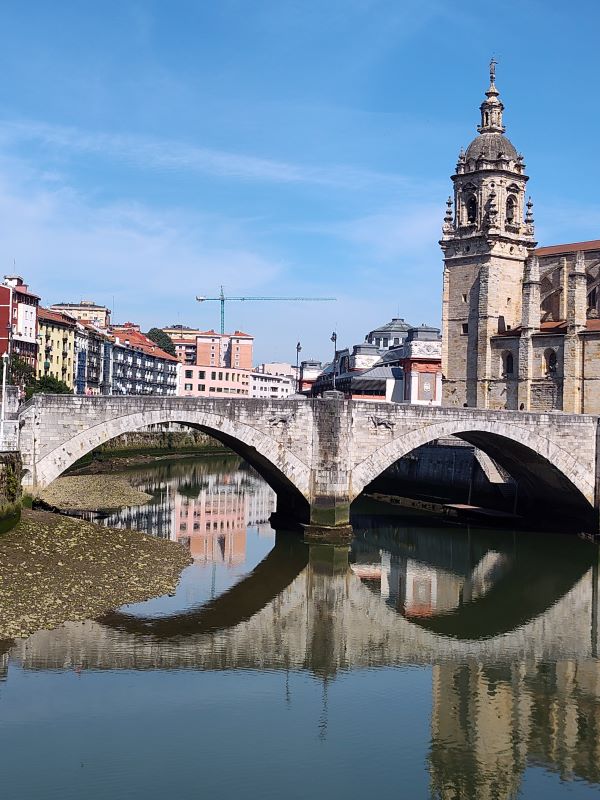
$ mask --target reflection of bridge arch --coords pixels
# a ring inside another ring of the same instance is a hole
[[[482,533],[485,543],[481,552],[508,552],[511,556],[511,567],[484,595],[451,611],[406,619],[393,608],[386,606],[385,618],[392,629],[397,626],[409,630],[428,632],[436,639],[440,636],[466,642],[496,637],[512,632],[544,614],[565,596],[587,572],[597,551],[593,545],[581,542],[574,549],[564,537],[546,539],[544,546],[544,571],[539,568],[539,545],[537,537],[520,536],[515,554],[512,540],[505,536]],[[317,570],[326,584],[328,576],[315,560],[324,546],[307,546],[295,536],[278,533],[274,548],[250,574],[210,603],[174,615],[147,618],[120,612],[111,612],[99,620],[103,625],[133,635],[149,636],[158,640],[203,635],[214,632],[230,630],[253,617],[282,594],[308,567],[312,574]],[[352,604],[360,606],[368,588],[352,575],[353,593]],[[347,573],[347,561],[334,569],[338,577]],[[402,556],[406,551],[400,546],[391,548],[390,554]],[[438,540],[454,534],[450,530],[437,532]],[[419,560],[419,553],[410,548],[410,556]],[[374,535],[372,543],[376,546],[378,537]]]
[[[439,547],[440,558],[432,566],[430,552],[431,533],[424,524],[422,530],[402,528],[402,532],[411,532],[405,541],[398,535],[394,543],[393,527],[387,532],[379,517],[382,535],[376,530],[366,532],[356,551],[356,558],[360,558],[362,544],[371,550],[378,547],[386,550],[400,565],[406,559],[430,569],[433,575],[438,571],[467,579],[464,584],[465,590],[474,568],[488,554],[504,555],[509,562],[506,570],[500,573],[486,592],[475,598],[465,598],[461,589],[461,600],[453,609],[429,610],[424,614],[411,614],[409,623],[442,636],[464,641],[495,637],[512,632],[545,613],[565,596],[588,571],[597,555],[595,545],[578,541],[574,548],[568,537],[547,536],[544,540],[543,569],[540,569],[539,537],[528,534],[520,534],[514,539],[508,535],[482,530],[472,537],[466,531],[450,527],[443,533],[435,532],[433,538],[445,537],[447,548]],[[456,550],[461,555],[451,564],[443,560],[451,553],[456,557]],[[360,516],[356,521],[360,527]]]
[[[295,534],[286,535],[278,534],[275,546],[250,574],[211,602],[178,614],[153,618],[147,618],[116,611],[103,616],[100,621],[105,625],[128,633],[148,635],[161,639],[176,636],[200,635],[217,630],[227,630],[251,618],[288,587],[307,565],[309,549]]]
[[[389,441],[363,460],[353,469],[352,478],[353,497],[357,497],[367,485],[398,460],[414,450],[435,440],[455,436],[483,450],[510,473],[526,491],[529,497],[547,505],[554,492],[558,492],[566,504],[584,513],[594,504],[595,498],[594,476],[578,462],[576,455],[555,443],[542,433],[518,425],[512,420],[505,420],[499,414],[497,420],[478,419],[477,424],[471,427],[465,424],[465,420],[451,418],[412,430]]]

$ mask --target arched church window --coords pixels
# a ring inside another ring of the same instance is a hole
[[[489,113],[487,112],[485,112],[485,124],[486,126],[489,125]]]
[[[557,369],[557,355],[555,350],[549,347],[544,354],[545,366],[547,375],[552,375],[556,373]]]
[[[467,205],[467,219],[468,223],[475,223],[477,219],[477,201],[476,196],[472,195],[468,198]]]
[[[515,220],[516,216],[516,207],[517,205],[515,197],[511,195],[509,195],[506,202],[506,222],[509,224],[513,224]]]
[[[588,293],[588,301],[587,305],[589,310],[596,310],[597,307],[598,295],[597,287],[595,287]]]
[[[514,373],[514,359],[512,353],[507,352],[503,354],[503,372],[505,376],[512,376]]]

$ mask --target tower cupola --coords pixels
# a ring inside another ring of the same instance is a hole
[[[479,133],[505,133],[505,128],[502,119],[502,114],[504,110],[503,104],[499,98],[499,93],[495,84],[495,69],[497,63],[493,57],[490,63],[490,86],[486,93],[486,98],[480,106],[481,114],[481,123],[478,127]]]

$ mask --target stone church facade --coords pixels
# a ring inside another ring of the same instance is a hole
[[[454,197],[448,200],[440,244],[444,253],[443,326],[443,405],[543,411],[555,410],[600,414],[600,240],[538,248],[535,239],[531,198],[526,201],[526,176],[524,160],[504,133],[503,108],[495,82],[495,61],[490,64],[490,86],[481,105],[481,122],[476,139],[460,154],[453,180]]]

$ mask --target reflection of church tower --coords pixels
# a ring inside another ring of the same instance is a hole
[[[491,337],[521,324],[521,286],[526,259],[534,246],[531,206],[525,202],[526,175],[523,158],[504,134],[502,115],[504,108],[495,84],[495,63],[493,59],[490,65],[490,85],[481,107],[481,123],[478,127],[479,133],[465,152],[461,151],[453,180],[455,200],[449,199],[440,243],[444,254],[443,335],[442,367],[444,376],[443,395],[445,404],[489,407],[490,383],[497,365],[492,360]]]
[[[433,670],[430,769],[432,796],[441,800],[472,797],[481,800],[509,800],[517,796],[527,756],[527,740],[529,732],[530,701],[523,685],[523,670],[519,665],[487,667],[472,661],[460,664],[443,664],[434,666]]]

